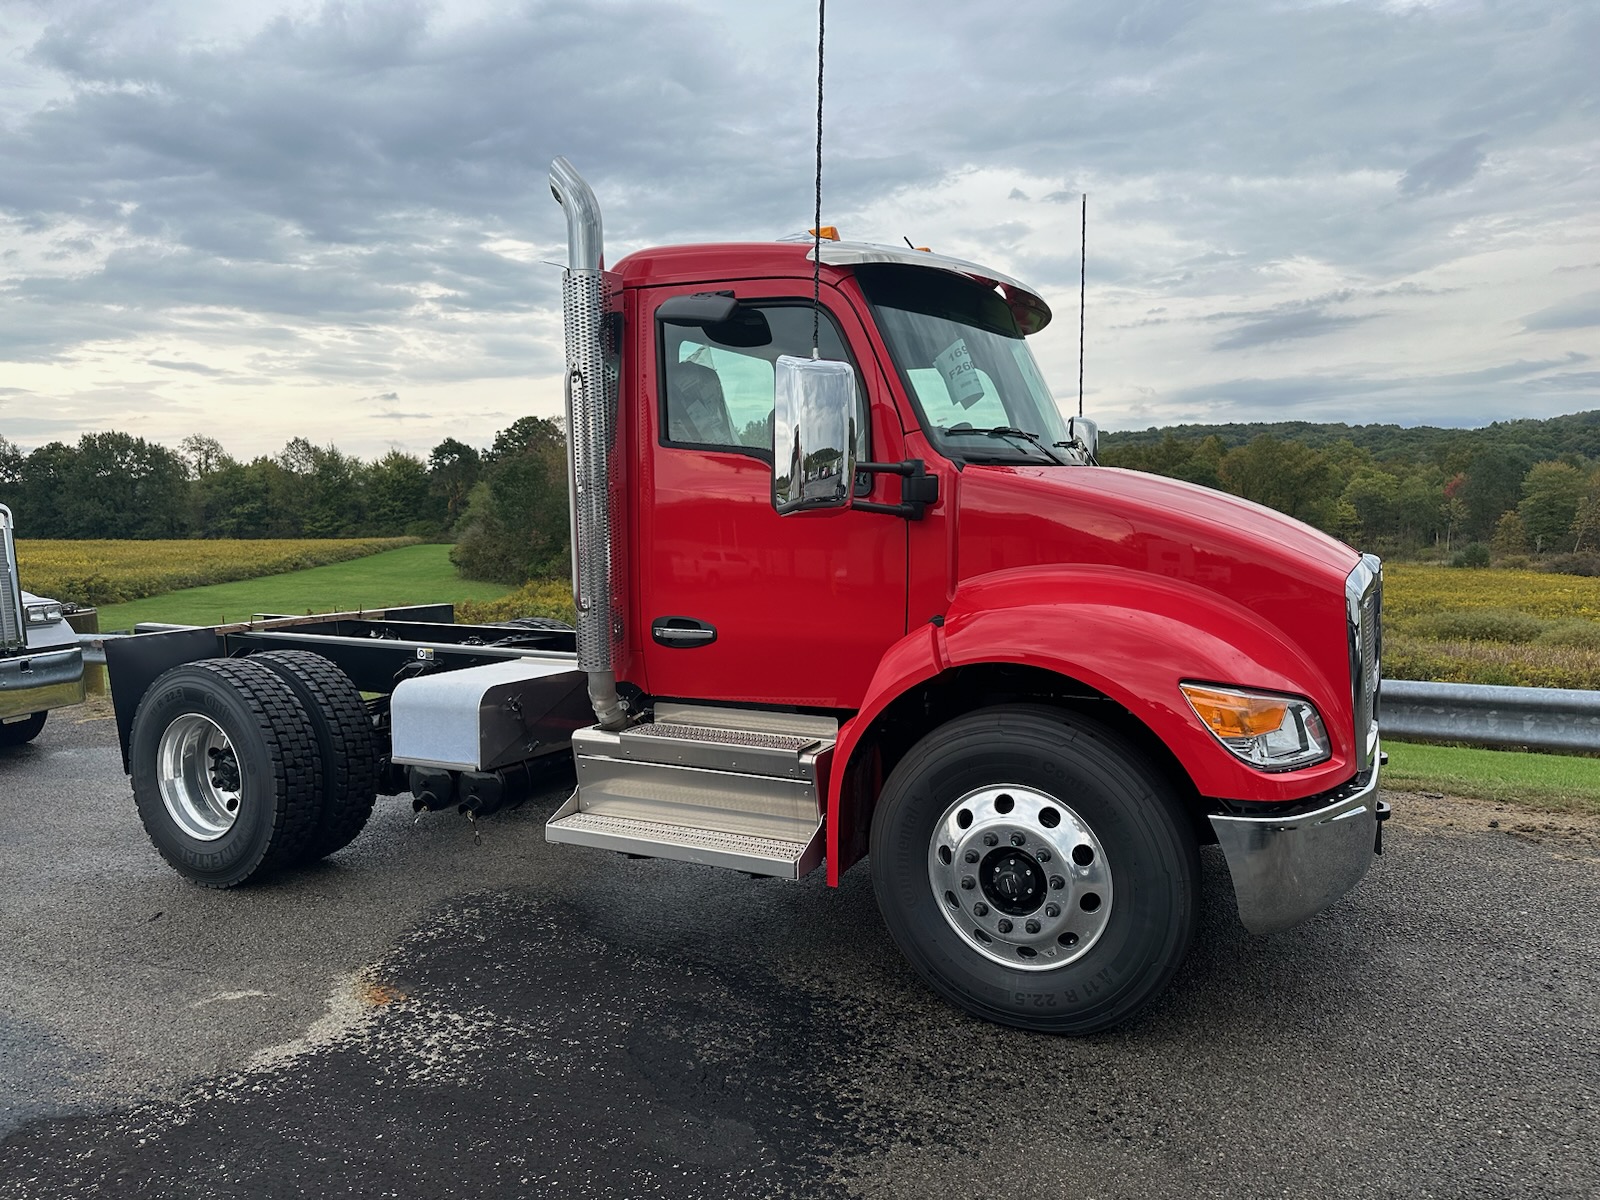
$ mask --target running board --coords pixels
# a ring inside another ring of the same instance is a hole
[[[660,705],[655,720],[617,733],[596,728],[581,729],[571,738],[579,788],[546,825],[546,840],[605,848],[632,854],[728,867],[757,874],[796,879],[818,866],[823,851],[823,797],[838,726],[829,719],[774,713]]]

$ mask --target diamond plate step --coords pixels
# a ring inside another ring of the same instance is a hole
[[[834,740],[809,734],[706,726],[697,724],[656,721],[613,734],[596,729],[581,730],[573,737],[574,752],[581,757],[600,757],[636,763],[648,763],[722,771],[787,780],[803,780],[815,774],[814,759],[830,751]]]
[[[661,722],[655,722],[630,729],[622,736],[630,738],[659,738],[672,740],[695,741],[728,746],[743,746],[798,751],[817,744],[818,738],[801,735]]]
[[[807,842],[748,835],[722,830],[580,811],[577,793],[546,824],[546,837],[549,842],[565,843],[736,869],[761,875],[797,880],[820,864],[824,848],[820,823]]]

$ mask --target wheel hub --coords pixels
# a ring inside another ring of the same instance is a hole
[[[156,757],[159,789],[168,815],[185,835],[199,841],[215,841],[227,833],[235,823],[241,803],[242,781],[237,755],[227,733],[209,717],[199,713],[188,713],[177,716],[161,735]]]
[[[1077,812],[1050,794],[1019,785],[996,785],[968,792],[949,806],[934,827],[929,856],[929,882],[946,921],[975,951],[992,960],[1020,970],[1048,970],[1070,963],[1088,952],[1104,932],[1112,910],[1113,890],[1110,864],[1098,836]]]
[[[1035,859],[1026,851],[1007,845],[993,850],[983,859],[979,869],[979,883],[984,895],[995,908],[1010,915],[1025,915],[1038,909],[1043,903],[1048,883],[1045,875]]]

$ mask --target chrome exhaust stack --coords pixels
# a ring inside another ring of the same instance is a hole
[[[603,235],[600,208],[592,190],[564,157],[556,157],[550,169],[550,190],[566,215],[570,256],[562,285],[566,365],[565,378],[573,598],[576,610],[578,667],[587,673],[590,700],[601,729],[621,729],[629,722],[616,688],[615,665],[623,628],[615,593],[611,461],[616,431],[617,381],[615,372],[607,369],[605,318],[607,301],[603,262]]]

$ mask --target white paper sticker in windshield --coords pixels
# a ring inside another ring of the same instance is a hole
[[[935,357],[934,362],[944,379],[951,398],[964,409],[970,409],[985,393],[964,339],[958,338],[954,343]]]

